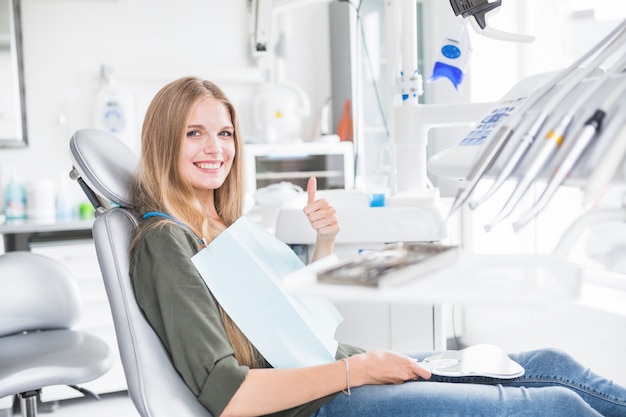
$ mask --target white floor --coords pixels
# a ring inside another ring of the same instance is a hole
[[[39,406],[39,416],[60,417],[109,417],[113,416],[118,417],[139,417],[139,416],[126,392],[115,393],[100,395],[100,402],[92,398],[80,398],[63,400],[53,404],[49,403],[45,403]],[[19,411],[15,415],[15,417],[20,416]]]

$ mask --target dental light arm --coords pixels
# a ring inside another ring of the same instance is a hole
[[[474,17],[469,20],[476,32],[487,37],[503,41],[523,43],[533,42],[535,37],[507,32],[499,30],[487,25],[487,15],[496,11],[501,5],[502,0],[488,1],[490,0],[449,0],[456,17],[460,15],[465,18]]]
[[[272,0],[249,0],[248,4],[250,16],[251,36],[252,51],[254,55],[262,54],[268,50],[271,34],[272,9],[273,7]]]
[[[268,52],[271,40],[272,18],[274,14],[291,9],[300,7],[308,4],[325,2],[327,3],[333,0],[247,0],[248,4],[248,11],[250,19],[250,34],[253,56],[260,56]]]
[[[401,59],[390,57],[389,62],[403,62],[398,68],[391,67],[392,81],[396,86],[397,96],[392,100],[394,104],[392,112],[394,116],[391,120],[392,144],[395,171],[392,180],[392,193],[391,204],[409,205],[429,200],[438,194],[437,190],[428,189],[428,179],[425,161],[427,160],[426,151],[427,138],[422,129],[429,122],[422,117],[424,105],[418,103],[418,97],[423,90],[421,86],[422,79],[417,70],[417,46],[415,0],[391,0],[386,3],[386,13],[389,17],[387,24],[388,45],[401,45]],[[486,14],[501,6],[501,0],[491,3],[486,0],[451,0],[450,4],[455,14],[471,21],[475,19],[478,23],[481,35],[487,28]],[[410,89],[401,87],[408,85],[415,79],[418,85],[410,85]],[[420,124],[414,121],[420,119]]]
[[[465,18],[473,16],[481,29],[486,29],[486,14],[491,11],[501,6],[501,0],[498,0],[490,3],[488,0],[450,0],[451,5],[456,16],[461,15]]]

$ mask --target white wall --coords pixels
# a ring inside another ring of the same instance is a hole
[[[548,2],[543,0],[509,0],[503,2],[499,12],[488,20],[488,25],[501,30],[531,35],[535,37],[535,42],[524,44],[514,44],[496,41],[474,34],[472,38],[474,49],[471,73],[471,96],[473,101],[491,101],[498,100],[519,80],[536,73],[563,69],[579,58],[619,24],[620,20],[626,17],[626,6],[607,0],[553,0]],[[612,13],[609,17],[603,13],[607,6]]]
[[[66,176],[70,168],[67,145],[70,136],[77,129],[92,127],[93,100],[100,85],[99,72],[102,64],[113,67],[119,85],[134,96],[136,114],[135,130],[137,138],[146,106],[158,88],[177,77],[191,74],[215,80],[227,91],[239,109],[244,132],[249,139],[258,139],[251,120],[251,104],[260,81],[277,67],[271,55],[258,61],[250,56],[247,1],[165,0],[22,0],[24,50],[29,146],[23,149],[0,149],[0,183],[5,182],[10,167],[17,167],[23,181]],[[567,24],[568,10],[563,11],[565,0],[548,4],[538,0],[505,2],[500,13],[490,22],[502,29],[535,34],[538,42],[520,49],[475,36],[474,59],[468,80],[457,93],[446,80],[424,85],[432,102],[479,101],[498,99],[520,78],[538,71],[566,66],[603,33],[586,29],[584,40]],[[303,128],[305,139],[315,135],[320,107],[330,95],[330,73],[327,6],[324,1],[286,10],[274,16],[274,36],[281,29],[286,32],[289,43],[289,59],[285,62],[283,79],[302,86],[311,100],[311,116]],[[430,70],[435,53],[453,17],[447,2],[424,0],[427,7],[425,54],[432,60],[424,65]],[[457,142],[461,137],[446,132],[441,143],[431,143],[433,152]],[[565,28],[562,36],[555,36],[551,24]],[[83,197],[77,186],[70,184],[78,197]],[[614,24],[608,22],[598,30],[605,31]],[[536,52],[547,46],[551,53]]]
[[[23,182],[49,178],[54,180],[69,173],[68,140],[76,129],[93,127],[92,112],[94,97],[100,86],[100,69],[103,64],[113,67],[118,86],[133,95],[135,111],[135,130],[138,138],[145,109],[156,91],[168,82],[185,75],[195,75],[215,81],[224,89],[239,109],[243,131],[248,138],[254,136],[251,118],[251,103],[260,82],[268,77],[265,69],[274,67],[271,58],[253,59],[250,52],[247,1],[165,0],[22,0],[24,60],[29,146],[23,149],[0,149],[0,184],[6,181],[10,169],[16,167]],[[313,115],[330,93],[326,4],[317,4],[286,12],[297,17],[293,22],[292,62],[288,65],[286,78],[301,85],[310,94]],[[83,198],[80,190],[72,183],[77,198]],[[301,29],[305,25],[312,27],[311,31]],[[305,131],[313,131],[312,123]]]

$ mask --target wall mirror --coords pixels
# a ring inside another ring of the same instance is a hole
[[[24,83],[23,74],[22,43],[20,12],[20,0],[0,0],[0,147],[23,147],[27,145]]]

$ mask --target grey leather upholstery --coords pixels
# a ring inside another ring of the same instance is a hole
[[[0,256],[0,286],[1,290],[0,295],[0,337],[25,331],[33,331],[47,329],[69,328],[79,320],[83,305],[83,301],[76,283],[64,267],[57,262],[49,258],[27,252],[10,252]]]
[[[80,177],[93,192],[102,199],[102,203],[106,205],[111,202],[122,207],[129,207],[131,201],[128,185],[136,170],[138,162],[137,156],[119,140],[106,132],[94,129],[78,130],[70,141],[70,155],[75,168],[79,169]]]
[[[20,394],[26,399],[27,415],[36,415],[36,398],[40,389],[53,385],[78,385],[92,380],[104,374],[111,366],[110,349],[106,343],[90,333],[71,329],[82,313],[82,299],[75,280],[63,266],[53,259],[29,252],[8,252],[0,256],[0,398]]]
[[[136,301],[129,275],[129,247],[138,223],[132,212],[126,208],[129,202],[128,183],[136,170],[138,159],[128,147],[115,137],[104,132],[92,130],[79,130],[70,139],[70,148],[74,169],[72,176],[78,180],[83,179],[103,203],[93,226],[93,234],[98,260],[103,277],[112,313],[121,357],[131,399],[142,417],[175,417],[211,416],[207,409],[199,403],[172,365],[169,355],[145,318]],[[111,203],[106,209],[106,199]]]

